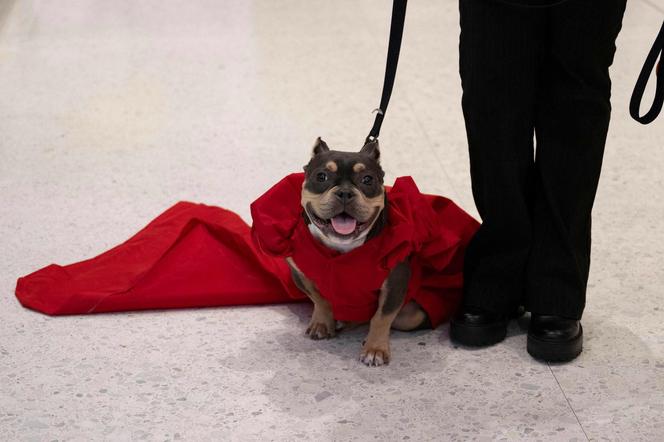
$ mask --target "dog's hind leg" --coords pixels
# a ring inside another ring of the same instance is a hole
[[[392,329],[403,331],[412,331],[431,328],[431,323],[427,314],[421,306],[416,301],[411,301],[403,305],[392,324]]]

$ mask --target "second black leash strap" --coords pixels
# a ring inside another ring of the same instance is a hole
[[[664,21],[653,46],[648,55],[638,78],[632,94],[629,107],[630,115],[638,122],[644,124],[649,124],[658,116],[664,104],[664,67],[661,65],[664,61]],[[639,115],[640,106],[648,81],[653,69],[655,69],[656,85],[655,95],[653,103],[649,111],[643,116]],[[656,68],[658,58],[660,59],[660,65]]]
[[[405,19],[407,0],[394,0],[393,5],[387,58],[384,82],[380,105],[372,128],[364,143],[378,137],[391,95],[395,79],[400,50]]]

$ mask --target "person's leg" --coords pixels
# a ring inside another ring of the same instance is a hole
[[[608,70],[615,52],[615,40],[620,29],[626,0],[575,0],[551,9],[546,58],[540,92],[536,124],[537,151],[536,156],[536,188],[532,221],[533,235],[531,251],[528,262],[526,308],[532,312],[528,336],[527,351],[536,358],[552,361],[569,361],[582,351],[583,331],[579,320],[583,312],[590,261],[591,233],[591,212],[597,188],[610,116],[610,80]]]
[[[620,29],[626,0],[575,0],[551,9],[545,66],[538,104],[536,127],[536,190],[532,222],[533,228],[532,249],[528,260],[526,308],[533,313],[580,319],[585,305],[585,294],[590,262],[591,211],[598,183],[610,115],[610,81],[608,69],[612,62],[615,50],[615,40]]]
[[[545,13],[540,10],[510,6],[497,2],[482,0],[460,0],[460,69],[463,91],[462,104],[468,138],[473,196],[482,220],[481,227],[466,250],[463,307],[476,307],[488,311],[503,314],[513,311],[522,300],[524,275],[531,240],[530,205],[533,169],[533,137],[537,82],[542,50]]]

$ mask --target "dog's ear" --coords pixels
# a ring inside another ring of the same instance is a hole
[[[315,142],[312,151],[312,157],[322,153],[330,150],[327,144],[320,138],[322,137],[318,137]]]
[[[378,162],[380,157],[380,152],[378,140],[374,138],[366,143],[362,148],[359,153],[368,156]]]

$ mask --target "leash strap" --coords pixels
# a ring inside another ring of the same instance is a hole
[[[645,125],[651,123],[659,114],[664,103],[664,69],[660,69],[662,61],[664,60],[664,21],[662,27],[648,55],[638,78],[632,94],[629,107],[630,115],[638,122]],[[640,105],[644,94],[647,83],[653,69],[655,69],[656,84],[656,89],[653,103],[649,111],[644,116],[639,116]],[[657,64],[658,57],[661,60]]]
[[[377,114],[370,132],[365,141],[365,143],[378,138],[380,130],[387,108],[391,95],[395,79],[401,44],[407,4],[407,0],[394,0],[393,4],[386,68],[382,94],[379,108],[374,110]]]

